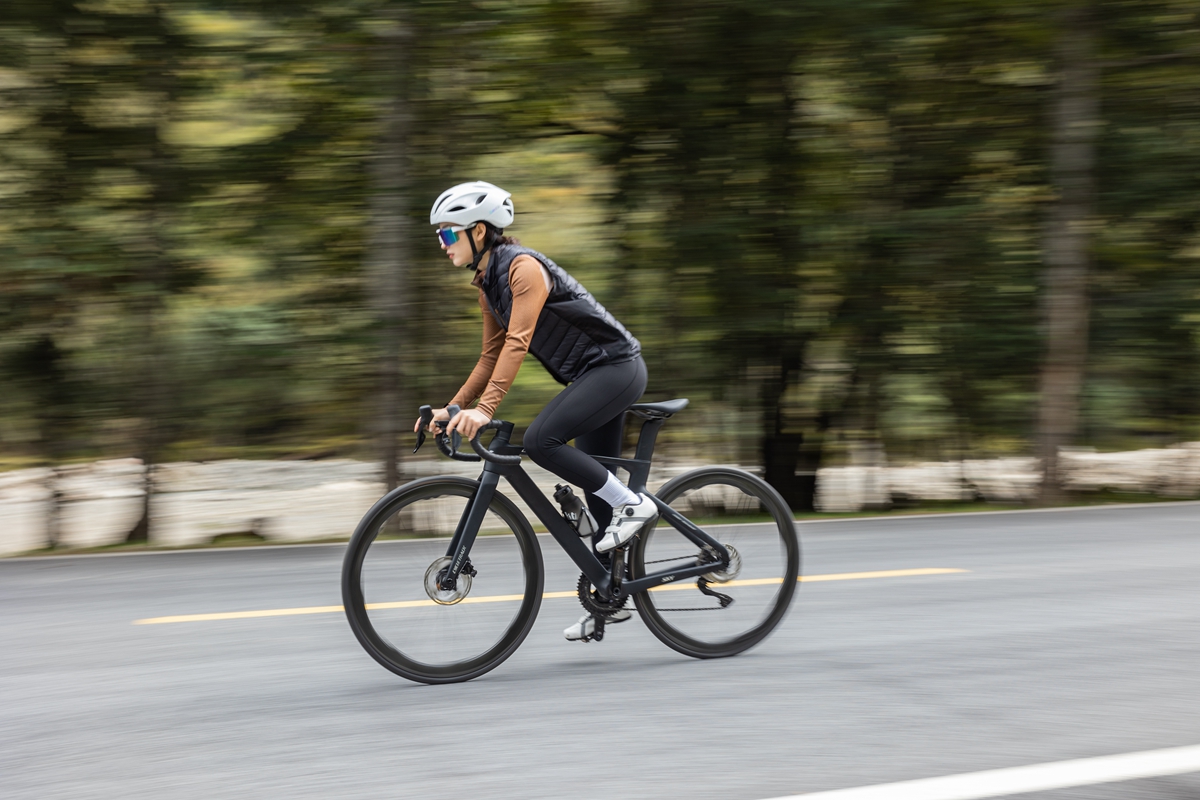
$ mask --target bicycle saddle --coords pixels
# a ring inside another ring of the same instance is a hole
[[[684,409],[689,403],[687,397],[673,400],[650,403],[637,403],[630,406],[628,411],[639,416],[653,418],[668,418]]]

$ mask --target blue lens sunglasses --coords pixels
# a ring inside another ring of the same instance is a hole
[[[436,232],[437,236],[441,243],[447,246],[451,246],[459,240],[458,233],[467,230],[468,226],[460,226],[458,227],[439,228]]]

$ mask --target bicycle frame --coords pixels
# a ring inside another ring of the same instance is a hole
[[[611,598],[614,590],[612,572],[597,556],[535,484],[520,464],[501,464],[485,460],[478,488],[464,510],[446,553],[452,560],[445,582],[456,581],[465,566],[484,516],[502,476],[506,479],[568,555],[588,578],[602,598]],[[649,418],[643,423],[634,459],[595,456],[603,464],[628,470],[630,476],[629,487],[633,492],[644,492],[658,505],[660,517],[703,550],[715,557],[700,564],[664,570],[635,579],[622,581],[620,590],[630,596],[660,585],[703,575],[729,564],[729,553],[717,540],[646,490],[654,443],[665,418]],[[487,449],[491,452],[503,455],[520,455],[523,448],[509,444],[514,424],[503,422]]]

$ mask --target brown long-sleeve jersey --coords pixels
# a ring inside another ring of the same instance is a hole
[[[492,315],[481,287],[479,291],[479,303],[483,319],[482,353],[468,379],[450,402],[464,408],[482,395],[477,408],[491,418],[513,383],[529,347],[540,314],[549,294],[541,263],[529,255],[521,255],[514,259],[509,269],[509,284],[514,299],[507,332]],[[479,287],[483,274],[480,270],[472,283]]]

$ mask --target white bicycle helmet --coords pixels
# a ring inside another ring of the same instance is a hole
[[[480,181],[457,185],[443,192],[433,204],[430,214],[430,224],[470,225],[479,222],[485,222],[500,230],[508,227],[514,220],[514,209],[510,193],[492,184]]]

